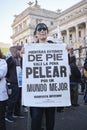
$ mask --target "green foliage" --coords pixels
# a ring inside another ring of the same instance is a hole
[[[5,54],[9,52],[9,48],[1,48],[1,51]]]

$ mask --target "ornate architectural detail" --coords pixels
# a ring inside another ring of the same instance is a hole
[[[29,3],[28,3],[30,7],[32,6],[34,2],[29,1]]]
[[[35,5],[37,6],[38,5],[38,1],[36,0],[35,1]]]

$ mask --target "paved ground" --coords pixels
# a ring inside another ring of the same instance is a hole
[[[56,112],[55,129],[53,130],[86,130],[87,128],[87,105],[84,105],[83,100],[83,95],[79,95],[79,100],[80,106],[78,107],[65,108],[64,111],[65,112],[60,113]],[[23,119],[15,119],[15,122],[13,123],[7,123],[6,121],[7,126],[7,130],[30,130],[30,117],[29,113],[24,113],[25,118]]]

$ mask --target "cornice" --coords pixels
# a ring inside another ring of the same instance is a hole
[[[82,6],[87,4],[87,0],[83,0],[78,3],[74,5],[63,11],[61,13],[59,16],[60,17],[65,15],[71,12],[76,9],[81,7]]]
[[[65,24],[68,22],[72,21],[73,20],[82,16],[83,16],[87,15],[87,0],[86,3],[83,8],[80,4],[80,7],[76,10],[74,10],[70,13],[71,12],[67,13],[65,14],[67,15],[63,15],[62,17],[62,15],[58,17],[58,22],[59,20],[60,25]]]
[[[12,27],[17,23],[20,21],[21,21],[25,18],[29,16],[35,16],[48,18],[53,19],[54,17],[54,19],[58,17],[58,13],[57,13],[53,11],[48,10],[40,8],[38,8],[28,7],[28,8],[23,11],[23,12],[18,15],[15,15],[15,18],[13,22]]]
[[[59,25],[62,25],[67,23],[73,20],[75,20],[81,17],[82,15],[82,18],[84,14],[84,16],[87,15],[87,12],[85,12],[85,13],[74,16],[72,18],[65,20],[59,22]],[[87,20],[86,19],[86,21],[87,21]]]

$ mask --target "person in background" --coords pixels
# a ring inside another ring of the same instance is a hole
[[[20,51],[19,51],[19,58],[20,58],[20,67],[22,72],[22,62],[23,62],[24,46],[21,47]],[[22,98],[22,84],[21,87],[19,87],[20,94],[19,94],[19,100],[15,108],[17,108],[17,106],[21,106],[21,98]],[[28,112],[28,107],[25,106],[23,106],[23,110],[24,110],[24,112]],[[15,111],[17,110],[15,109]],[[21,79],[22,80],[22,79]],[[22,82],[22,81],[21,81]],[[19,105],[18,105],[19,104]],[[19,110],[20,110],[20,109]]]
[[[87,105],[87,53],[86,51],[86,56],[84,64],[84,72],[83,72],[85,80],[85,85],[84,98],[84,104]]]
[[[44,107],[46,108],[42,107],[30,107],[32,115],[31,122],[31,130],[41,130],[42,126],[42,120],[43,114],[45,111],[46,123],[46,130],[54,130],[55,118],[55,107]],[[35,31],[37,35],[38,39],[38,43],[42,43],[47,44],[48,42],[47,43],[48,30],[48,26],[47,28],[46,24],[42,23],[41,23],[37,24],[37,25],[35,29]]]
[[[72,106],[79,106],[78,101],[78,84],[81,83],[81,74],[79,69],[77,65],[76,64],[76,57],[75,56],[71,56],[70,59],[70,67],[71,71],[70,80],[70,86],[71,98],[71,102]]]
[[[16,101],[17,101],[18,93],[18,84],[16,70],[16,63],[14,59],[11,54],[10,54],[6,56],[6,60],[8,67],[8,71],[6,76],[8,91],[8,97],[9,95],[7,109],[6,116],[5,120],[9,122],[14,122],[13,113]]]
[[[8,91],[8,97],[9,95],[7,109],[6,116],[5,120],[11,123],[14,122],[14,118],[23,118],[25,117],[21,116],[20,111],[20,104],[19,106],[20,102],[20,97],[19,99],[20,95],[20,90],[18,86],[17,72],[16,67],[17,65],[16,60],[18,60],[14,58],[16,57],[13,57],[10,53],[9,57],[8,55],[6,59],[8,67],[8,71],[6,76]]]
[[[3,59],[3,55],[0,49],[0,130],[6,130],[5,118],[6,106],[8,98],[7,90],[6,85],[6,78],[5,77],[7,73],[7,64],[5,59]]]
[[[16,118],[24,118],[24,117],[21,113],[21,104],[22,92],[22,76],[21,74],[21,81],[20,79],[21,84],[20,82],[19,84],[19,79],[18,78],[19,78],[17,74],[18,87],[18,95],[17,100],[15,104],[14,110],[14,114],[13,117]],[[20,67],[21,73],[22,74],[22,63],[22,59],[20,55],[20,52],[22,48],[22,47],[21,45],[21,49],[16,51],[16,55],[13,57],[16,62],[16,74],[17,72],[17,67]]]
[[[82,66],[80,70],[81,74],[81,92],[84,93],[85,87],[86,79],[84,75],[84,66]]]

